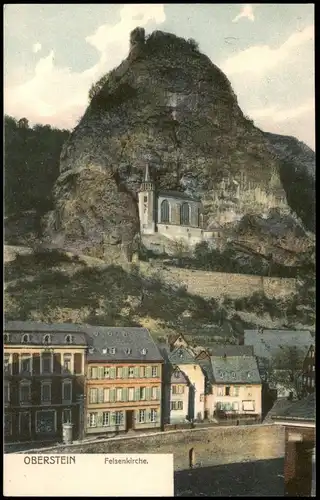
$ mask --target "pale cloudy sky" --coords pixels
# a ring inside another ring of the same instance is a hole
[[[157,29],[170,32],[185,38],[194,38],[199,42],[200,50],[225,72],[231,82],[243,111],[254,120],[256,125],[267,131],[296,136],[314,149],[315,141],[314,64],[314,6],[310,4],[126,4],[119,5],[63,4],[12,4],[4,7],[4,51],[5,93],[4,100],[5,112],[17,118],[25,116],[33,123],[48,123],[56,127],[73,128],[77,120],[83,113],[88,103],[88,91],[92,83],[118,64],[128,55],[129,32],[137,26],[144,26],[147,34]]]

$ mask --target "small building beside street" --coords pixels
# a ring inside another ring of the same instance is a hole
[[[316,477],[315,462],[316,458],[315,445],[315,423],[316,401],[315,392],[305,398],[294,402],[285,408],[279,411],[272,417],[275,424],[285,426],[285,462],[284,467],[285,489],[285,496],[289,496],[293,497],[298,496],[302,497],[315,496]]]

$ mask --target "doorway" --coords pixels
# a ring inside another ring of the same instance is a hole
[[[127,410],[126,413],[126,430],[129,431],[133,429],[133,410]]]

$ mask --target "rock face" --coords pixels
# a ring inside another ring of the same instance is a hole
[[[202,197],[209,191],[215,191],[223,179],[246,179],[246,186],[257,186],[267,193],[275,189],[282,200],[286,197],[281,181],[281,162],[271,141],[243,115],[228,79],[207,57],[198,51],[195,42],[188,42],[171,34],[155,31],[146,40],[143,28],[138,28],[131,33],[129,56],[103,80],[104,84],[94,95],[82,119],[72,133],[61,154],[60,175],[55,187],[55,208],[44,220],[45,236],[59,246],[84,251],[97,247],[100,252],[120,258],[121,254],[130,260],[139,229],[137,195],[147,161],[158,188],[168,190],[178,190]]]

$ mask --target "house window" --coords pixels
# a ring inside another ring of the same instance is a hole
[[[4,434],[6,437],[11,436],[12,432],[12,418],[11,414],[5,414],[4,421]]]
[[[10,354],[4,354],[4,374],[7,375],[11,374],[11,358]]]
[[[109,367],[105,367],[104,370],[104,378],[110,378],[110,369]]]
[[[167,200],[163,200],[161,204],[161,222],[164,223],[169,223],[169,204]]]
[[[155,409],[151,409],[150,417],[150,421],[152,422],[156,422],[157,420],[157,410]]]
[[[237,397],[238,395],[239,397],[239,392],[240,388],[238,386],[234,386],[233,391],[233,395]]]
[[[42,365],[42,374],[50,374],[52,371],[52,357],[51,353],[43,353],[41,357]]]
[[[172,393],[175,394],[183,394],[184,392],[184,386],[182,385],[173,385],[172,388]]]
[[[251,412],[255,410],[255,408],[254,401],[244,401],[242,402],[243,406],[243,411],[249,411]]]
[[[97,367],[92,367],[90,370],[90,378],[93,379],[97,379],[98,377],[98,371]]]
[[[93,404],[98,403],[98,389],[96,388],[90,388],[89,393],[89,402]]]
[[[140,378],[142,378],[146,377],[146,367],[142,366],[141,368],[140,366]]]
[[[54,410],[48,410],[46,411],[40,411],[36,412],[36,431],[37,433],[46,434],[51,434],[55,432],[56,430],[56,411]]]
[[[27,381],[29,382],[21,382],[20,385],[20,404],[29,404],[31,400],[31,382]]]
[[[180,215],[181,225],[186,225],[184,226],[190,225],[190,211],[189,204],[187,203],[182,203],[180,210]]]
[[[218,386],[217,393],[218,396],[223,396],[224,394],[224,387]]]
[[[62,386],[62,399],[64,404],[66,403],[70,404],[72,401],[72,381],[68,380],[67,381],[63,381]]]
[[[157,400],[157,387],[152,387],[151,392],[151,399],[153,400]]]
[[[10,403],[10,383],[7,381],[5,381],[4,388],[4,403],[6,404]]]
[[[314,383],[315,383],[314,379],[311,379],[311,387],[313,388],[314,387]]]
[[[73,343],[73,339],[72,335],[67,335],[65,338],[65,343],[67,344],[71,344]]]
[[[237,402],[233,402],[232,404],[232,408],[234,411],[238,411],[239,409],[239,403]]]
[[[314,373],[315,369],[315,365],[312,366],[312,370]]]
[[[89,413],[89,427],[92,428],[97,426],[97,413]]]
[[[251,397],[252,395],[252,388],[251,386],[247,386],[246,389],[247,389],[247,393],[248,397]]]
[[[146,388],[144,387],[140,387],[140,392],[139,397],[140,395],[139,399],[141,400],[145,400],[146,398]]]
[[[63,423],[71,423],[72,421],[72,416],[71,409],[65,409],[63,410],[62,419]]]
[[[130,366],[128,370],[128,374],[129,378],[133,378],[134,376],[134,367]]]
[[[226,387],[225,390],[225,394],[226,396],[230,396],[230,391],[231,393],[230,389],[232,389],[230,387]]]
[[[116,351],[117,350],[113,347],[112,346],[109,350],[110,354],[113,354],[114,355]]]
[[[122,378],[123,376],[123,371],[122,367],[118,367],[117,370],[117,378]]]
[[[49,344],[51,341],[51,336],[47,334],[47,335],[44,336],[43,341],[44,344]]]
[[[41,402],[44,403],[51,403],[51,383],[49,382],[42,382],[41,385]]]
[[[134,388],[129,388],[128,395],[129,402],[130,401],[134,401],[134,397],[135,393],[134,390],[135,392]]]
[[[110,412],[103,412],[103,421],[102,425],[105,426],[109,426],[110,424]]]
[[[67,353],[63,355],[63,373],[67,373],[71,374],[72,372],[72,355]]]
[[[28,343],[29,341],[29,336],[28,334],[24,334],[22,337],[22,338],[21,342],[24,343]]]
[[[109,402],[110,400],[110,389],[108,388],[104,388],[104,402]]]
[[[146,419],[146,410],[139,410],[139,423],[144,423]]]
[[[20,357],[20,373],[23,374],[31,374],[31,359],[32,359],[30,354],[22,354]]]
[[[122,401],[122,388],[117,388],[116,391],[116,401]]]
[[[171,410],[183,410],[183,401],[172,401],[171,404]]]
[[[19,415],[19,434],[22,436],[26,437],[30,436],[31,424],[31,418],[30,412],[20,412]]]
[[[123,418],[123,413],[122,411],[118,411],[116,412],[115,413],[115,425],[121,425]]]
[[[153,366],[152,369],[152,377],[157,377],[158,375],[158,368],[157,366]]]

